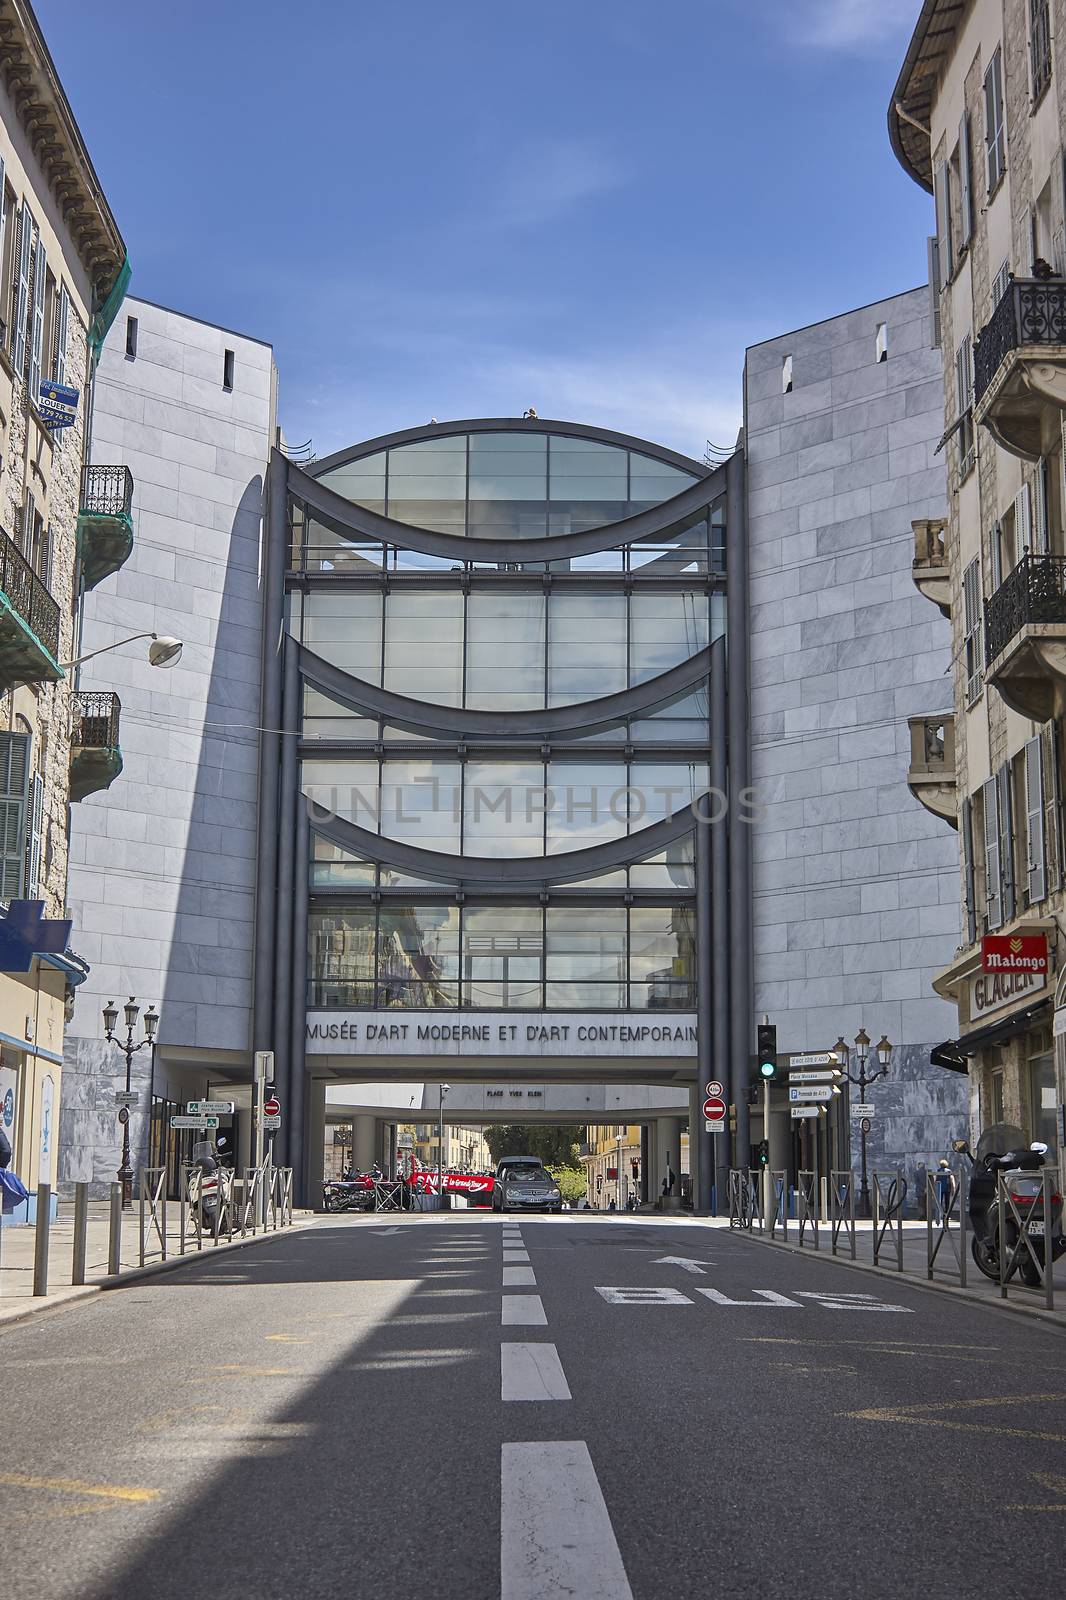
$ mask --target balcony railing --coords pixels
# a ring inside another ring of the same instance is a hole
[[[60,630],[60,607],[9,535],[0,528],[0,587],[16,613],[54,659],[58,654]]]
[[[1025,625],[1033,623],[1066,623],[1066,559],[1057,556],[1025,554],[984,607],[986,663],[989,667]]]
[[[954,734],[954,718],[952,712],[909,718],[911,749],[910,773],[916,777],[935,777],[939,779],[953,776],[955,767]]]
[[[79,692],[72,695],[72,727],[71,744],[76,749],[96,749],[113,750],[120,746],[120,723],[121,703],[118,695],[113,692],[100,691],[96,692]]]
[[[979,403],[1006,357],[1013,351],[1026,346],[1049,346],[1066,345],[1066,283],[1062,280],[1012,280],[983,330],[974,349],[974,401]]]
[[[87,465],[83,470],[81,490],[80,511],[83,516],[105,516],[130,518],[131,514],[134,482],[131,470],[126,466],[98,465]]]

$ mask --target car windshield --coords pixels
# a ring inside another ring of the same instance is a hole
[[[543,1183],[548,1181],[546,1173],[543,1168],[523,1166],[505,1170],[505,1181],[510,1184],[524,1184]]]

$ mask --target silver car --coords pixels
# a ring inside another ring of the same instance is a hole
[[[498,1211],[527,1210],[537,1209],[558,1212],[562,1210],[562,1197],[558,1186],[537,1157],[516,1156],[502,1158],[498,1164],[493,1195],[493,1209]]]

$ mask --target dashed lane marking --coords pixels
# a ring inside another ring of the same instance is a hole
[[[502,1299],[502,1308],[501,1323],[505,1326],[547,1326],[547,1320],[542,1301],[539,1295],[513,1295],[503,1294]]]
[[[504,1288],[527,1287],[536,1287],[536,1278],[533,1269],[528,1266],[503,1266],[502,1281]]]
[[[544,1600],[548,1596],[581,1596],[583,1600],[632,1600],[632,1591],[588,1448],[584,1441],[503,1444],[501,1460],[501,1600]]]
[[[566,1401],[572,1398],[556,1346],[549,1343],[505,1343],[501,1344],[501,1400],[521,1402],[532,1401]]]

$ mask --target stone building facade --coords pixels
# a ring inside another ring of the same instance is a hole
[[[872,1163],[914,1169],[939,1157],[965,1127],[965,1085],[958,1075],[930,1064],[930,1050],[953,1032],[953,1012],[931,989],[932,977],[956,949],[959,925],[955,839],[948,826],[919,807],[907,786],[913,739],[925,738],[925,715],[950,712],[950,628],[916,593],[911,579],[912,522],[945,516],[944,465],[935,450],[944,424],[939,354],[931,345],[928,291],[918,289],[767,341],[746,352],[745,409],[750,562],[752,779],[763,809],[753,833],[755,1012],[777,1024],[779,1054],[830,1051],[840,1036],[850,1044],[861,1029],[894,1045],[890,1073],[867,1097],[877,1107],[868,1144]],[[850,1165],[859,1143],[842,1100],[829,1116],[830,1141],[799,1155],[783,1089],[775,1088],[771,1128],[772,1165]]]
[[[127,505],[97,496],[97,482],[82,477],[90,414],[92,366],[102,332],[122,296],[127,274],[125,249],[30,7],[17,0],[0,3],[5,48],[0,87],[0,900],[4,919],[22,902],[41,902],[44,919],[58,926],[66,908],[68,805],[106,779],[117,750],[109,750],[107,731],[115,725],[106,664],[101,676],[108,715],[101,717],[77,695],[71,666],[79,651],[81,603],[87,590],[124,559],[132,535]],[[29,1187],[54,1182],[66,1012],[73,987],[85,978],[85,962],[69,953],[60,930],[36,927],[36,915],[21,904],[18,915],[30,932],[29,970],[0,972],[0,1122],[14,1149],[13,1167]]]
[[[926,0],[889,111],[891,141],[906,173],[935,197],[935,299],[944,376],[948,507],[946,523],[915,554],[915,582],[950,617],[953,641],[953,759],[944,761],[943,783],[953,795],[960,840],[961,948],[936,979],[936,989],[957,1005],[955,1053],[969,1066],[973,1131],[1006,1120],[1061,1153],[1066,1085],[1054,1010],[1065,952],[1062,920],[1066,874],[1063,819],[1063,642],[1066,638],[1063,425],[1066,399],[1066,13],[1047,0]]]

